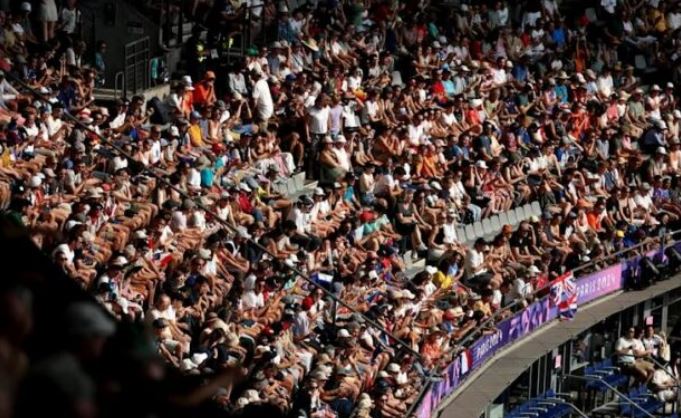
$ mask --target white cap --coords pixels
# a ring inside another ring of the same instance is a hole
[[[430,187],[438,191],[442,191],[442,187],[440,183],[436,181],[432,181],[431,183],[430,181]]]
[[[655,84],[651,87],[651,91],[661,91],[661,89],[659,85]]]
[[[325,193],[321,187],[316,187],[314,190],[314,195],[323,196],[325,195]]]
[[[664,155],[667,155],[667,150],[663,147],[661,146],[656,149],[656,153]]]
[[[441,44],[437,41],[434,41],[432,44],[433,48],[441,48]]]
[[[134,238],[137,239],[148,239],[148,236],[145,230],[143,229],[141,230],[139,230],[134,233]]]
[[[173,137],[179,137],[180,135],[179,128],[176,126],[171,126],[169,132],[170,136]]]
[[[673,112],[673,114],[674,118],[679,119],[681,119],[681,111],[677,109],[676,108]]]
[[[78,225],[82,225],[82,222],[75,220],[70,220],[68,221],[67,221],[64,227],[66,231],[68,231],[72,229],[74,227]]]
[[[336,142],[339,143],[343,143],[341,144],[347,143],[347,141],[344,135],[340,135],[336,138]]]
[[[347,338],[351,337],[351,335],[347,329],[342,328],[342,329],[339,330],[337,334],[337,337],[342,338]]]
[[[668,82],[666,85],[666,89],[667,88],[673,89],[674,88],[674,84],[672,82]]]
[[[540,271],[535,265],[531,265],[528,269],[528,272],[531,274],[539,274],[540,272]]]
[[[668,129],[666,122],[662,120],[657,120],[656,123],[657,127],[662,130],[664,130]]]
[[[399,373],[401,369],[399,365],[395,363],[390,363],[387,367],[387,371],[391,373]]]
[[[117,257],[110,263],[114,266],[124,266],[128,264],[128,260],[124,257],[123,256],[119,256]]]
[[[476,163],[476,167],[481,168],[487,169],[488,167],[485,161],[484,160],[480,160]]]
[[[244,396],[249,402],[258,402],[262,399],[260,399],[258,391],[257,391],[253,389],[249,389],[244,392]]]
[[[42,184],[42,177],[41,177],[37,175],[33,175],[29,181],[29,187],[34,188],[40,187]]]
[[[438,272],[438,268],[429,265],[425,267],[425,271],[430,274],[433,275],[437,273]]]
[[[24,12],[30,12],[32,11],[32,7],[30,2],[22,2],[20,6],[20,10]]]

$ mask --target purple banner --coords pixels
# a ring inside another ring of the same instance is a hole
[[[623,267],[621,263],[581,278],[577,282],[578,305],[586,303],[618,290],[622,289],[623,285],[622,280],[622,273]]]
[[[424,396],[416,412],[417,418],[430,418],[442,399],[452,393],[475,370],[482,366],[498,351],[508,345],[528,335],[543,325],[557,318],[557,311],[555,307],[551,306],[548,297],[535,302],[511,317],[497,324],[496,332],[481,337],[463,351],[443,372],[443,380],[432,384],[431,388]],[[578,304],[584,304],[623,288],[623,265],[618,264],[592,274],[579,278],[577,282]]]

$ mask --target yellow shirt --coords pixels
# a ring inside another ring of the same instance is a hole
[[[433,276],[432,280],[435,285],[442,289],[444,289],[451,288],[453,284],[453,280],[450,276],[446,275],[440,271],[437,271]]]
[[[201,128],[198,124],[194,125],[191,125],[188,130],[188,134],[190,139],[191,145],[195,147],[201,147],[204,145]]]
[[[667,29],[666,20],[664,15],[657,9],[652,9],[650,12],[650,19],[655,25],[655,30],[659,32],[665,32]]]

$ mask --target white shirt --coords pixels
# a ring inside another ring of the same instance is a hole
[[[477,270],[484,262],[484,253],[475,249],[476,248],[472,248],[468,251],[465,262],[466,266],[466,271],[468,275],[477,275],[486,272],[485,269],[478,271]]]
[[[124,124],[126,115],[125,112],[121,112],[123,113],[118,114],[114,119],[110,121],[109,125],[111,129],[116,129],[120,127]]]
[[[617,5],[617,0],[601,0],[601,5],[608,13],[613,14],[615,13],[615,9]]]
[[[673,31],[681,27],[681,13],[677,12],[670,12],[667,16],[667,24],[669,27],[671,31]]]
[[[53,252],[53,257],[60,253],[64,254],[64,255],[69,263],[73,263],[75,255],[75,254],[66,243],[58,245]]]
[[[309,120],[310,126],[310,134],[324,135],[328,133],[328,126],[330,110],[330,106],[326,106],[321,108],[314,106],[309,109],[308,113],[310,116]]]
[[[392,191],[395,185],[395,181],[392,175],[386,174],[379,178],[376,182],[374,189],[375,194],[380,195],[387,194]]]
[[[60,118],[56,119],[52,116],[50,115],[47,120],[47,123],[48,133],[50,137],[54,135],[60,130],[63,125],[63,122]]]
[[[333,147],[332,151],[340,162],[340,166],[346,171],[349,171],[351,168],[350,158],[346,149],[345,148],[341,148]]]
[[[637,193],[634,198],[634,201],[637,206],[642,208],[647,211],[652,206],[653,202],[651,197],[649,194],[645,195],[643,195],[639,193]]]
[[[620,354],[619,357],[619,361],[626,364],[633,363],[635,359],[634,355],[635,339],[629,339],[625,337],[620,337],[617,341],[615,346],[615,350],[619,352],[624,350],[625,354],[624,355]]]
[[[296,207],[290,211],[288,219],[296,223],[297,229],[298,234],[305,234],[309,228],[309,214],[304,213],[298,208]]]
[[[498,86],[502,85],[506,83],[508,79],[508,75],[504,69],[494,69],[492,70],[493,74],[493,78],[494,84]]]
[[[157,163],[161,160],[162,154],[161,146],[160,141],[153,141],[151,147],[150,163],[152,164],[156,164]]]
[[[252,96],[255,101],[255,105],[260,119],[265,120],[269,119],[272,115],[274,111],[274,107],[268,83],[264,78],[262,78],[256,82],[254,86]]]
[[[150,311],[150,315],[153,320],[159,319],[160,318],[165,319],[168,321],[175,321],[176,319],[176,313],[173,307],[172,306],[168,306],[168,308],[162,311],[159,310],[155,308]]]
[[[244,293],[240,301],[241,303],[241,309],[259,309],[264,307],[264,298],[262,293],[258,294],[251,290]]]
[[[80,17],[80,12],[76,9],[71,10],[67,8],[62,8],[60,15],[60,19],[62,26],[62,30],[68,34],[71,34],[75,32],[76,26]]]
[[[195,168],[191,168],[188,174],[187,183],[191,186],[195,188],[200,188],[201,184],[201,179],[200,172]]]
[[[452,244],[457,242],[458,240],[454,223],[444,223],[442,226],[443,235],[444,235],[443,239],[443,243],[448,244]]]

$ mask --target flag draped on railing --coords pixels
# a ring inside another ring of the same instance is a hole
[[[575,279],[572,272],[568,272],[556,278],[551,284],[550,291],[550,299],[552,304],[557,307],[558,313],[558,317],[562,320],[566,320],[573,319],[577,309],[577,288]]]

